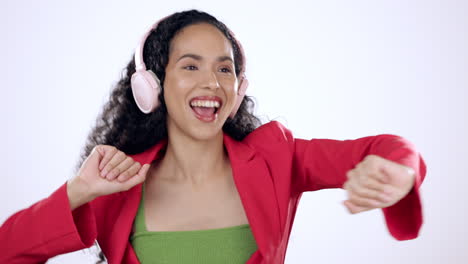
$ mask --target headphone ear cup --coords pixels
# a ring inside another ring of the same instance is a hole
[[[143,113],[147,114],[153,112],[159,105],[159,100],[158,98],[161,91],[161,87],[160,82],[156,75],[151,71],[142,70],[138,70],[132,75],[131,79],[131,83],[132,93],[136,103],[138,107]]]
[[[248,81],[245,76],[243,76],[239,84],[238,90],[237,93],[238,96],[234,107],[231,113],[230,112],[230,117],[233,118],[236,114],[242,102],[245,95],[246,91],[248,87]]]

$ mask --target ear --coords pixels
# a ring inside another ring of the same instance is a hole
[[[246,92],[248,85],[248,81],[245,77],[245,75],[242,75],[238,86],[237,97],[238,95],[236,102],[232,111],[230,115],[231,118],[234,118],[242,102]]]

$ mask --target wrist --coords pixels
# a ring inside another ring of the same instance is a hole
[[[83,182],[79,177],[75,177],[72,179],[68,180],[67,185],[67,194],[69,199],[70,207],[72,211],[77,208],[86,203],[91,201],[95,198],[90,194],[89,189],[85,182]]]

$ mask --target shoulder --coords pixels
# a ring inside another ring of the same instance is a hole
[[[294,139],[292,132],[281,123],[277,121],[271,121],[265,124],[264,124],[256,129],[244,138],[243,142],[253,148],[259,150],[263,150],[268,149],[272,150],[280,148],[284,148],[293,143]]]
[[[284,141],[293,139],[292,132],[281,123],[278,121],[271,121],[265,124],[264,124],[256,129],[247,136],[244,141],[248,142],[255,141],[263,139],[267,140]]]

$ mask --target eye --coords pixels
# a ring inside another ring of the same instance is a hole
[[[232,72],[230,68],[228,67],[222,67],[220,70],[221,72],[226,73],[231,73]]]
[[[189,66],[185,66],[184,69],[191,71],[197,70],[198,68],[196,66],[192,65],[187,65]]]

